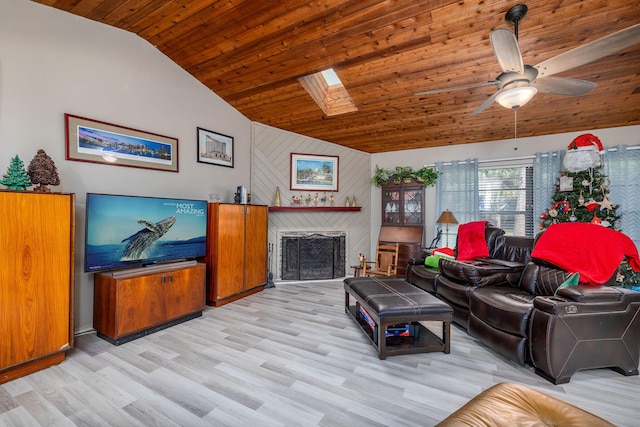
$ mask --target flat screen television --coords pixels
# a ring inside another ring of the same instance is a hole
[[[94,272],[119,269],[175,261],[195,259],[206,255],[206,232],[207,202],[203,200],[180,199],[87,193],[86,212],[85,272]]]

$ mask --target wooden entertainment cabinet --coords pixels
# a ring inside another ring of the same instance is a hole
[[[207,260],[208,274],[206,300],[207,304],[218,307],[257,292],[262,291],[267,281],[267,256],[268,206],[239,204],[208,203]]]
[[[115,345],[121,344],[194,318],[201,316],[205,305],[205,288],[206,268],[205,264],[192,261],[162,265],[106,273],[96,273],[94,277],[94,326],[99,336]]]

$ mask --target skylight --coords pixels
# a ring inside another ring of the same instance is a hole
[[[329,87],[342,84],[341,80],[340,79],[333,69],[334,68],[331,68],[321,71],[321,73],[327,83]]]
[[[302,86],[310,95],[327,116],[342,114],[350,112],[357,111],[357,108],[343,84],[333,69],[329,69],[298,78]]]

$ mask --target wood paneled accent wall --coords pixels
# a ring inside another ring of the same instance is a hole
[[[366,153],[263,125],[258,123],[253,123],[252,183],[251,188],[252,203],[273,205],[276,187],[280,189],[282,206],[288,206],[293,195],[300,195],[298,191],[294,192],[290,191],[290,153],[301,153],[339,156],[339,191],[334,194],[336,205],[343,206],[346,198],[355,196],[358,205],[362,207],[361,212],[276,212],[269,215],[268,240],[273,246],[270,269],[276,279],[280,279],[280,265],[277,255],[279,251],[278,232],[296,230],[311,230],[316,231],[339,230],[347,232],[346,263],[348,267],[358,262],[358,252],[369,253],[371,244],[370,227],[371,208],[370,197],[371,188],[370,177],[370,155]]]

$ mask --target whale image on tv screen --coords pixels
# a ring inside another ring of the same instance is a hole
[[[171,261],[195,259],[206,255],[206,232],[207,202],[203,200],[180,199],[87,193],[86,213],[85,272],[92,272],[124,268]]]

